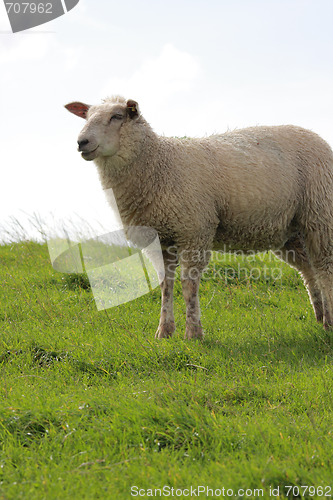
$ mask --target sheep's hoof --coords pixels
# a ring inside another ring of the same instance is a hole
[[[173,322],[168,322],[170,323],[165,323],[159,326],[154,337],[159,339],[164,338],[171,338],[175,330],[175,323]]]
[[[186,328],[184,339],[202,339],[204,335],[203,330],[201,324],[188,324],[187,323]]]

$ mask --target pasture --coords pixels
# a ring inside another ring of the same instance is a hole
[[[232,256],[216,256],[205,275],[200,288],[202,319],[205,335],[204,341],[184,341],[185,313],[179,280],[175,290],[177,332],[171,340],[154,340],[160,305],[160,289],[129,303],[98,313],[85,275],[65,275],[52,270],[46,245],[26,241],[0,246],[1,320],[0,371],[0,500],[111,499],[162,498],[157,489],[175,498],[327,498],[332,496],[333,454],[332,333],[317,324],[305,289],[297,273],[268,254],[261,254],[250,259]],[[199,495],[198,487],[210,488]]]

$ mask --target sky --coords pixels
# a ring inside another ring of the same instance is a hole
[[[76,139],[85,122],[64,110],[64,104],[77,100],[94,105],[111,94],[120,94],[139,102],[141,111],[157,133],[175,136],[202,136],[254,125],[296,124],[317,132],[333,147],[333,0],[124,0],[80,0],[79,4],[68,13],[46,24],[18,33],[12,34],[3,1],[0,5],[0,146],[1,175],[0,190],[0,241],[5,235],[4,229],[14,218],[20,221],[28,236],[35,232],[28,220],[38,217],[49,225],[53,219],[76,222],[86,221],[93,227],[114,228],[114,220],[105,200],[93,162],[85,162],[76,150]]]

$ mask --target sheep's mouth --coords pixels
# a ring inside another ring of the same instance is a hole
[[[88,161],[92,160],[97,157],[96,151],[97,153],[98,145],[96,148],[90,151],[85,151],[81,152],[81,157]]]

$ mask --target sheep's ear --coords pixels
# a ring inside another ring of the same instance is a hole
[[[91,106],[80,102],[73,102],[66,105],[65,106],[66,109],[72,113],[82,118],[86,119],[88,111],[90,107]]]
[[[134,118],[138,116],[139,115],[139,111],[138,104],[136,101],[132,100],[128,100],[127,103],[127,111],[130,118]]]

